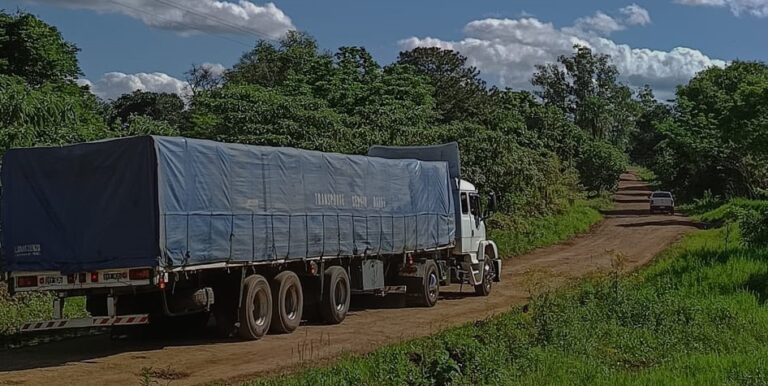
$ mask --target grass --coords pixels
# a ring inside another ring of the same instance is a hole
[[[614,272],[574,284],[569,288],[535,295],[529,306],[490,319],[447,330],[436,335],[383,348],[363,357],[348,356],[330,367],[310,369],[290,376],[252,381],[248,385],[513,385],[566,384],[599,385],[700,384],[768,385],[768,249],[745,248],[738,242],[738,227],[732,224],[729,236],[733,241],[725,247],[726,227],[695,232],[659,256],[652,265],[637,273],[622,274],[622,256],[616,256]],[[718,207],[700,215],[715,218],[725,211]]]
[[[489,223],[489,238],[496,241],[501,257],[509,257],[519,255],[544,246],[551,245],[587,231],[595,224],[602,220],[601,209],[605,209],[613,205],[607,195],[588,200],[582,199],[577,200],[570,206],[560,213],[551,216],[532,218],[515,217],[503,214],[495,214]]]

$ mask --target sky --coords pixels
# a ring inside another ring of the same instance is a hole
[[[433,0],[406,1],[316,0],[278,0],[274,2],[235,0],[0,0],[0,8],[9,11],[20,9],[34,14],[58,28],[66,39],[80,47],[79,58],[84,77],[78,82],[90,85],[93,92],[105,99],[113,99],[126,92],[141,90],[185,94],[184,73],[194,64],[207,66],[220,72],[231,66],[260,39],[278,39],[290,30],[300,30],[314,35],[322,49],[333,51],[341,46],[364,45],[382,65],[393,62],[400,51],[421,46],[437,46],[460,51],[490,84],[517,89],[531,89],[530,78],[537,64],[554,62],[558,56],[570,54],[573,44],[587,45],[597,52],[611,55],[621,74],[620,80],[635,88],[649,84],[661,99],[672,97],[676,85],[686,82],[698,72],[711,66],[724,66],[735,59],[768,61],[768,0],[655,0],[651,1],[561,0],[494,0],[472,1]]]

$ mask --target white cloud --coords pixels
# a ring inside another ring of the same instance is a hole
[[[626,16],[624,22],[628,25],[646,25],[651,23],[651,19],[648,11],[641,7],[636,4],[632,4],[622,8],[621,7],[620,12]]]
[[[35,3],[42,3],[63,7],[92,10],[99,12],[123,14],[140,20],[149,26],[176,31],[185,34],[203,33],[245,35],[256,35],[261,37],[278,38],[290,30],[295,29],[290,18],[273,3],[258,5],[247,0],[235,2],[220,0],[116,0],[112,1],[98,0],[26,0]]]
[[[611,55],[624,81],[635,87],[649,84],[663,94],[670,95],[676,85],[687,82],[695,73],[711,66],[725,66],[724,61],[711,58],[696,49],[680,47],[667,51],[633,47],[618,43],[605,37],[612,29],[602,29],[603,36],[597,33],[600,29],[593,28],[591,33],[583,34],[582,27],[574,26],[559,28],[535,18],[505,19],[490,18],[469,22],[464,29],[465,38],[457,41],[448,41],[432,37],[412,37],[399,41],[404,50],[422,46],[435,46],[458,51],[467,56],[470,64],[476,66],[487,76],[497,77],[498,85],[520,89],[531,89],[530,79],[535,70],[535,65],[555,62],[558,56],[573,53],[573,45],[578,44],[592,48],[595,52]]]
[[[676,3],[693,6],[706,6],[723,7],[728,6],[733,14],[737,16],[744,14],[748,14],[757,17],[768,17],[768,0],[675,0]]]
[[[623,30],[625,27],[612,17],[598,10],[593,16],[578,18],[574,25],[575,31],[593,32],[603,34],[609,34],[616,31]]]
[[[93,93],[103,99],[108,100],[113,100],[124,94],[138,90],[154,92],[164,92],[177,94],[185,98],[189,95],[189,90],[187,82],[173,77],[161,72],[127,74],[119,72],[110,72],[105,74],[102,78],[94,82],[87,79],[81,79],[77,81],[81,85],[88,85]]]

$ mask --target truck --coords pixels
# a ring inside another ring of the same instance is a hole
[[[11,293],[46,291],[53,292],[53,320],[30,321],[20,327],[21,332],[83,327],[214,325],[224,335],[256,340],[268,333],[292,333],[303,320],[316,319],[328,324],[340,324],[348,314],[351,296],[399,294],[413,306],[432,307],[438,302],[440,287],[454,283],[472,286],[476,295],[487,296],[503,269],[496,244],[486,237],[485,220],[496,205],[493,194],[482,201],[475,186],[462,179],[458,144],[414,147],[371,147],[367,155],[348,155],[287,148],[245,145],[177,137],[139,136],[62,146],[11,149],[2,156],[2,267]],[[74,296],[85,296],[89,318],[65,319],[62,313],[66,299]]]

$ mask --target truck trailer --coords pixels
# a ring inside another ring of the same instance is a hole
[[[290,333],[305,319],[317,318],[329,324],[342,323],[349,309],[351,295],[403,294],[411,305],[431,307],[438,301],[440,286],[452,283],[470,284],[478,295],[487,296],[502,269],[496,244],[486,238],[484,220],[496,204],[491,194],[485,213],[475,186],[461,179],[458,144],[418,147],[372,147],[367,156],[337,154],[278,147],[255,146],[176,137],[140,136],[63,146],[11,149],[4,154],[2,165],[2,267],[11,292],[46,291],[54,292],[54,320],[28,322],[21,327],[22,332],[76,327],[142,325],[206,324],[213,314],[217,329],[225,335],[257,340],[269,332]],[[89,318],[63,319],[64,300],[74,296],[85,296]]]

